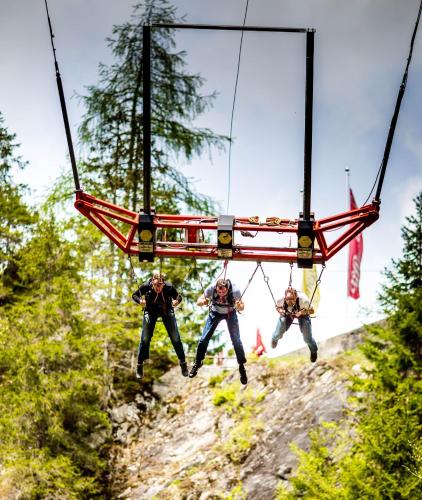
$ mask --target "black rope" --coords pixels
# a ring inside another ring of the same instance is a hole
[[[82,191],[80,184],[76,162],[68,117],[62,82],[56,57],[56,51],[53,40],[54,36],[48,9],[47,0],[45,0],[45,4],[50,34],[50,38],[53,52],[54,61],[56,76],[56,80],[60,101],[65,130],[72,169],[75,187],[76,192]]]
[[[237,92],[238,81],[240,68],[240,64],[242,48],[244,32],[242,29],[239,50],[237,66],[237,72],[236,76],[234,93],[232,109],[231,116],[230,128],[229,141],[229,155],[228,178],[227,205],[226,212],[227,214],[229,210],[230,200],[231,178],[231,161],[232,139],[232,135],[234,116],[235,105]],[[243,22],[243,27],[245,26],[247,15],[249,0],[246,0],[246,4],[244,17]]]
[[[377,189],[374,199],[374,202],[380,203],[380,199],[381,191],[387,166],[398,117],[407,82],[408,75],[408,71],[412,56],[414,43],[421,15],[422,7],[422,0],[421,1],[418,13],[417,18],[411,40],[408,58],[406,66],[398,94],[394,111],[391,121],[384,152],[383,158],[380,166],[373,186],[364,204],[366,205],[373,191],[379,177]]]

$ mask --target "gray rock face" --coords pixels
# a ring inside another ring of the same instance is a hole
[[[325,346],[321,345],[318,363],[311,364],[307,356],[288,363],[281,358],[268,362],[263,359],[248,363],[249,384],[245,387],[240,385],[236,367],[217,386],[230,403],[217,405],[212,401],[216,390],[207,383],[212,375],[221,374],[221,367],[204,365],[194,379],[182,378],[179,367],[174,368],[154,384],[154,392],[158,397],[158,401],[141,406],[147,409],[140,413],[138,401],[115,408],[111,413],[116,444],[112,465],[115,497],[125,499],[200,499],[223,498],[233,491],[241,490],[244,497],[253,500],[273,499],[277,485],[283,481],[288,482],[297,465],[297,457],[290,449],[293,443],[306,450],[309,445],[308,432],[322,421],[338,421],[343,414],[348,394],[341,376],[341,365],[323,356]],[[342,345],[357,343],[356,338],[346,340],[341,335],[336,348],[332,338],[326,352],[340,351]],[[239,426],[239,415],[247,404],[251,404],[244,429]],[[236,459],[231,452],[232,446],[238,446],[242,452]],[[359,365],[350,369],[358,371]]]

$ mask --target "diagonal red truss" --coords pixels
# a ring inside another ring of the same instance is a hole
[[[96,226],[125,253],[134,255],[139,253],[137,236],[139,217],[139,213],[123,208],[80,191],[76,195],[75,207]],[[374,202],[359,208],[314,221],[314,230],[316,242],[314,252],[314,262],[320,264],[327,261],[359,234],[379,218],[379,204]],[[182,241],[154,241],[154,255],[158,257],[170,257],[208,259],[217,259],[217,244]],[[293,263],[297,261],[297,247],[271,247],[235,244],[232,260]],[[213,231],[217,234],[218,217],[168,214],[155,214],[153,218],[155,229],[161,229],[161,234],[170,229]],[[297,233],[299,220],[277,219],[263,223],[257,223],[246,217],[236,217],[234,227],[234,241],[236,241],[236,232],[276,233]],[[333,242],[327,243],[324,232],[336,230],[348,226]],[[116,224],[123,225],[128,229],[124,235]]]

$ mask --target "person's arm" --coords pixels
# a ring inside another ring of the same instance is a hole
[[[285,316],[284,303],[285,302],[281,299],[278,299],[276,302],[276,303],[275,307],[277,311],[280,315]]]
[[[145,284],[142,284],[138,289],[137,291],[132,294],[132,300],[136,303],[142,306],[145,305],[146,302],[143,296],[146,292],[146,289]]]
[[[172,303],[173,307],[177,307],[182,301],[183,298],[182,297],[178,292],[174,286],[172,284],[170,295],[172,299]]]
[[[233,290],[234,308],[237,310],[235,311],[242,312],[244,309],[244,302],[243,304],[241,293],[239,289],[234,285],[231,286],[233,286]]]
[[[297,317],[306,316],[312,314],[314,314],[314,310],[312,306],[310,306],[310,302],[308,298],[308,297],[303,294],[299,299],[300,310],[294,315]]]
[[[208,305],[213,294],[214,289],[213,289],[212,285],[211,287],[208,287],[204,292],[197,300],[197,305],[199,306],[203,306]]]
[[[244,309],[244,303],[241,299],[237,299],[234,306],[235,308],[238,312],[242,312]]]
[[[209,304],[209,300],[206,298],[204,294],[202,294],[197,300],[197,305],[200,306],[204,306]]]

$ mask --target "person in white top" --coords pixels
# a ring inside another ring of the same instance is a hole
[[[247,374],[244,366],[246,359],[240,335],[237,311],[243,311],[244,307],[244,303],[241,299],[241,293],[239,289],[227,279],[218,279],[216,284],[207,288],[197,301],[197,305],[201,306],[210,305],[210,311],[202,334],[198,344],[195,362],[189,374],[190,379],[195,377],[199,369],[202,365],[205,357],[209,342],[219,323],[224,319],[226,320],[230,336],[239,366],[240,380],[243,385],[247,384]]]
[[[284,298],[276,301],[276,309],[280,315],[276,328],[272,336],[272,348],[275,349],[279,340],[283,337],[284,333],[289,329],[294,319],[298,320],[300,330],[303,336],[304,341],[308,346],[310,350],[310,358],[311,362],[316,362],[318,347],[312,335],[312,329],[311,320],[309,315],[315,313],[310,304],[309,298],[303,293],[290,287],[285,290]]]

